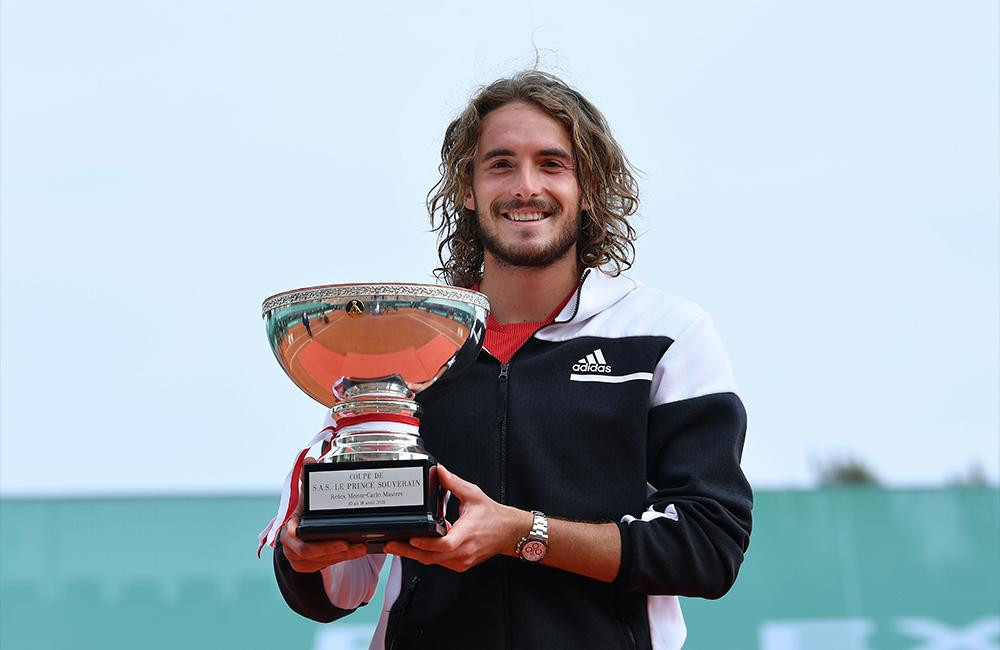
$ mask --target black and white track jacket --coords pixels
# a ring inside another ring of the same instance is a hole
[[[726,355],[709,316],[697,305],[640,285],[630,278],[589,270],[578,292],[553,323],[541,329],[504,365],[485,350],[457,382],[422,393],[421,431],[427,450],[459,476],[480,486],[493,500],[523,509],[543,511],[550,517],[593,522],[618,521],[623,554],[619,574],[611,584],[500,555],[462,574],[393,556],[385,600],[371,649],[634,649],[673,650],[681,647],[686,633],[677,595],[719,598],[732,586],[748,545],[751,528],[752,492],[739,466],[747,420]],[[278,544],[274,556],[278,584],[288,604],[298,613],[321,622],[338,619],[372,599],[385,555],[373,555],[305,575],[292,570]],[[448,507],[448,519],[455,521],[458,510],[454,497]]]

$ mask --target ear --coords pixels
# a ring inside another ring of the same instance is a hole
[[[476,210],[476,204],[475,197],[471,188],[471,186],[467,191],[464,200],[464,207],[469,210],[475,212]]]

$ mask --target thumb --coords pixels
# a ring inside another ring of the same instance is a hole
[[[304,509],[305,498],[304,471],[299,480],[300,494],[293,516],[296,520],[296,526],[299,517]],[[315,458],[306,456],[303,461],[303,466],[307,464],[313,464],[317,462]]]
[[[439,464],[439,476],[441,485],[462,501],[467,501],[474,498],[482,493],[479,487],[474,484],[467,481],[446,469],[443,465]]]

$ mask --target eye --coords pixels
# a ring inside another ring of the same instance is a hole
[[[553,159],[542,162],[541,166],[544,168],[555,169],[561,169],[565,167],[564,163],[561,161]]]
[[[511,168],[512,166],[509,161],[500,159],[501,160],[496,160],[488,166],[491,169],[498,169]]]

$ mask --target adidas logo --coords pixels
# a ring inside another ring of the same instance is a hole
[[[584,358],[579,359],[577,363],[571,367],[574,372],[584,372],[611,373],[612,369],[605,359],[601,349],[596,349],[593,353],[589,354]]]

